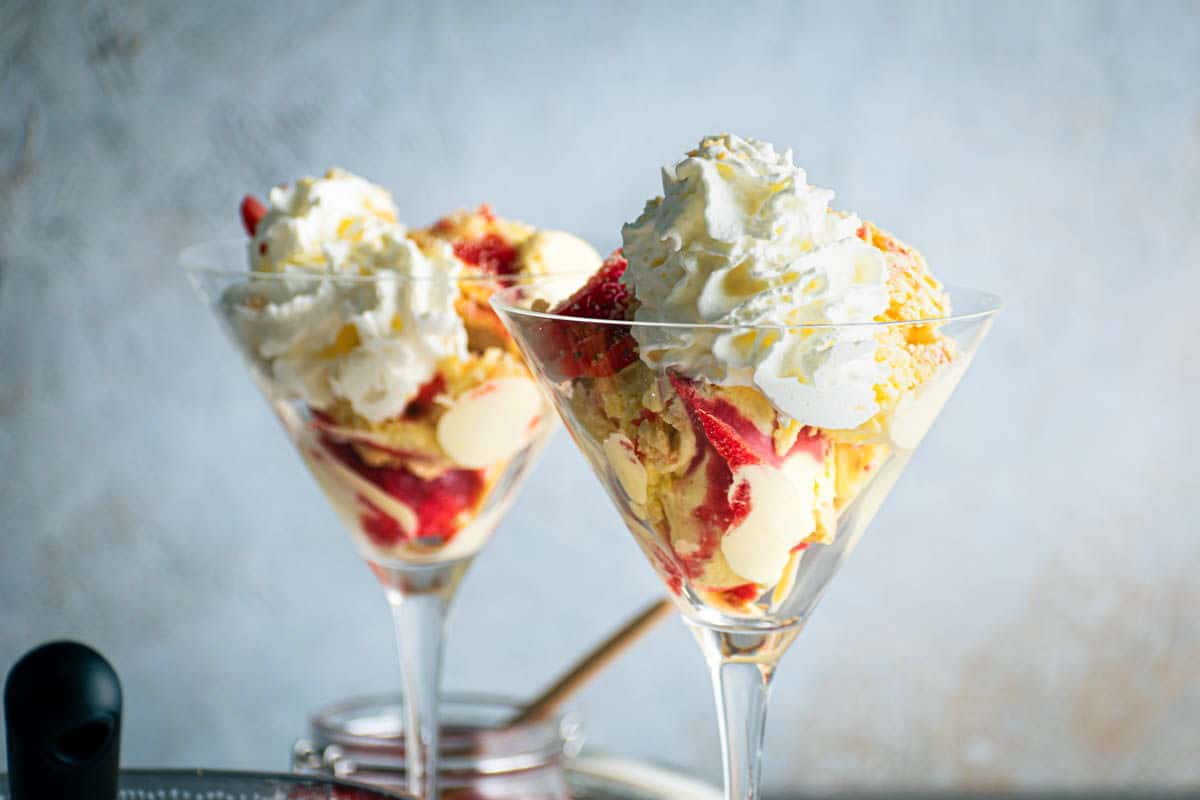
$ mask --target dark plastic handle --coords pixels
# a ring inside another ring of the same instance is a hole
[[[112,666],[94,650],[77,642],[61,641],[42,645],[22,658],[8,674],[4,695],[10,800],[113,800],[117,797],[122,694],[119,680]]]

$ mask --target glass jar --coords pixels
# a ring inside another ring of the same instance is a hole
[[[512,726],[505,725],[522,706],[504,698],[480,695],[450,695],[442,699],[442,729],[439,758],[439,781],[443,800],[569,800],[571,795],[563,769],[563,759],[577,754],[583,742],[579,727],[570,716]],[[293,750],[293,771],[305,774],[330,774],[398,791],[405,789],[404,709],[400,696],[385,695],[351,699],[320,710],[310,718],[310,739],[298,741]]]

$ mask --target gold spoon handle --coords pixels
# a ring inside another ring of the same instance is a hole
[[[653,603],[606,640],[576,662],[569,671],[528,705],[517,716],[510,720],[509,725],[541,721],[551,717],[559,707],[637,640],[668,614],[673,604],[669,600],[663,599]]]

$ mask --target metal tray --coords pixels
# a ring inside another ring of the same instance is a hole
[[[576,800],[723,800],[722,792],[707,784],[655,767],[623,758],[600,756],[582,756],[568,761],[567,776]]]

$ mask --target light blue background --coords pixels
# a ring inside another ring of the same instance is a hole
[[[943,279],[995,289],[1010,303],[972,371],[780,673],[768,732],[767,777],[771,786],[987,786],[1177,784],[1200,780],[1200,615],[1196,409],[1200,407],[1200,8],[1195,3],[649,4],[420,6],[394,3],[7,3],[0,12],[0,666],[50,637],[80,637],[104,650],[122,673],[127,691],[126,763],[281,768],[310,708],[349,693],[387,689],[399,681],[385,603],[246,375],[175,265],[176,251],[192,241],[236,234],[239,196],[338,163],[392,188],[405,220],[419,225],[454,207],[488,201],[505,215],[575,231],[607,250],[658,187],[658,171],[706,133],[729,129],[792,147],[814,182],[837,188],[838,202],[917,244]],[[528,695],[660,588],[565,436],[559,437],[462,591],[454,613],[447,686]],[[578,699],[594,744],[718,779],[716,725],[700,657],[679,623],[672,620]]]

